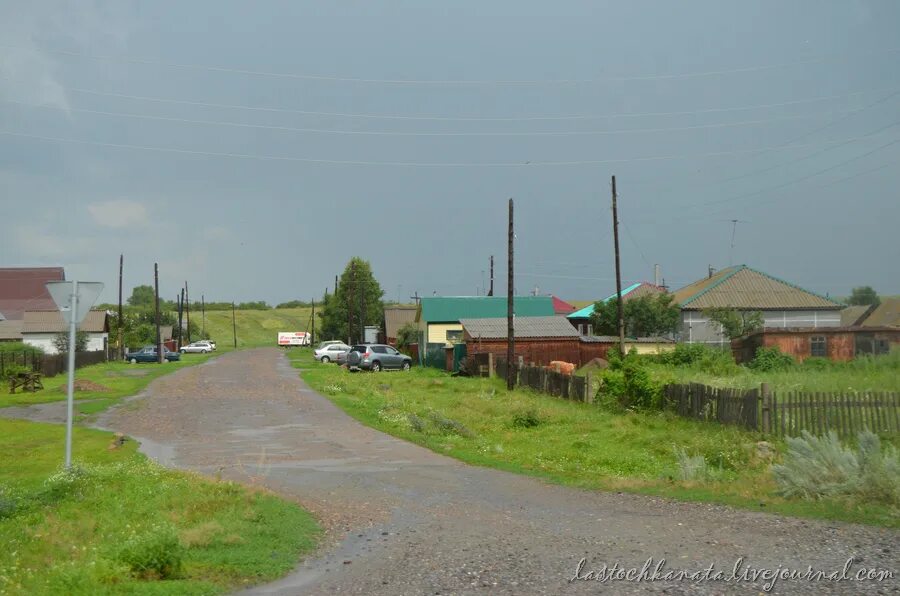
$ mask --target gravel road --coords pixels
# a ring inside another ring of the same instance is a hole
[[[296,500],[319,516],[327,531],[324,547],[283,580],[250,590],[255,594],[521,594],[652,593],[683,594],[762,593],[766,581],[643,581],[582,579],[611,566],[640,569],[648,558],[665,559],[663,571],[703,572],[712,564],[728,576],[739,559],[752,570],[785,568],[839,572],[852,557],[851,576],[863,567],[892,571],[897,578],[880,581],[776,581],[772,594],[829,594],[900,593],[900,532],[838,523],[818,522],[627,494],[585,491],[546,484],[537,479],[466,465],[361,425],[309,388],[275,348],[232,353],[156,380],[139,397],[101,416],[97,425],[138,437],[146,453],[169,465],[265,486]]]

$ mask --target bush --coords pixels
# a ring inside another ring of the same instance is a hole
[[[542,421],[538,413],[533,409],[529,409],[527,410],[519,411],[514,413],[512,419],[512,426],[518,428],[532,428],[540,425]]]
[[[715,348],[700,344],[677,344],[672,351],[649,357],[653,361],[661,364],[684,368],[690,368],[699,372],[720,376],[724,376],[738,372],[738,367],[729,351]]]
[[[474,433],[462,424],[457,421],[447,418],[438,412],[432,412],[430,415],[431,420],[442,433],[449,434],[456,434],[463,437],[470,438],[474,437]]]
[[[160,524],[152,527],[142,534],[135,534],[125,542],[115,558],[126,565],[136,577],[166,579],[174,578],[181,572],[184,554],[184,549],[180,542],[175,528],[167,524]]]
[[[785,354],[776,346],[770,347],[762,347],[758,349],[755,356],[748,365],[749,368],[761,372],[769,372],[786,370],[794,367],[796,363],[790,355]]]
[[[844,446],[833,431],[824,437],[816,437],[804,430],[801,437],[787,439],[788,451],[783,464],[772,466],[772,473],[782,495],[791,498],[856,497],[863,500],[896,506],[900,505],[900,454],[894,446],[886,445],[883,450],[879,438],[867,430],[859,434],[857,452]]]
[[[711,476],[710,469],[704,456],[700,454],[689,456],[685,449],[673,446],[673,452],[677,461],[677,479],[683,481],[701,481],[709,479]]]
[[[611,409],[660,409],[663,403],[662,392],[662,384],[652,378],[640,356],[631,353],[623,358],[616,355],[609,359],[610,367],[601,374],[601,382],[598,399],[601,406]]]

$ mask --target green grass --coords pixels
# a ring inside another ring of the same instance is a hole
[[[277,332],[282,331],[306,331],[310,320],[311,308],[299,308],[295,309],[241,310],[235,311],[235,323],[237,327],[238,347],[277,346]],[[217,343],[218,348],[233,345],[232,315],[231,311],[206,311],[206,330]],[[199,322],[199,310],[191,314]]]
[[[873,358],[861,358],[845,363],[822,363],[821,367],[799,364],[785,371],[760,372],[741,366],[726,374],[713,374],[694,367],[682,367],[655,364],[649,365],[653,377],[665,383],[701,383],[717,387],[740,388],[758,388],[762,382],[769,383],[772,389],[778,392],[795,391],[847,392],[880,391],[900,392],[900,350],[896,350],[890,354]]]
[[[123,397],[134,395],[155,379],[166,374],[204,362],[224,351],[220,347],[217,352],[210,354],[184,354],[179,361],[160,364],[152,363],[132,364],[121,361],[115,361],[84,367],[76,370],[75,379],[95,383],[109,389],[106,391],[75,391],[76,406],[84,414],[95,413],[118,402]],[[52,402],[66,399],[67,374],[63,373],[43,380],[44,389],[34,393],[21,393],[9,394],[6,384],[0,385],[0,408],[10,406]],[[78,401],[101,399],[105,401],[78,405]]]
[[[0,545],[0,594],[92,595],[97,594],[215,594],[277,578],[293,568],[301,555],[314,547],[320,531],[312,517],[298,506],[278,498],[268,492],[162,468],[137,453],[135,443],[127,442],[120,449],[109,449],[112,434],[75,427],[74,458],[83,474],[71,482],[52,475],[62,460],[64,430],[61,426],[0,419]],[[158,527],[171,528],[183,550],[183,569],[171,579],[160,579],[151,573],[135,574],[122,560],[123,549],[129,540],[142,539],[158,531]]]
[[[590,489],[623,490],[688,500],[722,503],[744,508],[802,516],[858,522],[897,527],[900,523],[897,510],[881,505],[840,501],[793,501],[777,497],[768,462],[759,460],[755,445],[763,437],[728,426],[685,420],[666,413],[611,413],[592,405],[566,401],[524,390],[507,391],[499,379],[456,378],[432,369],[415,369],[409,373],[354,374],[337,367],[315,363],[307,353],[291,353],[295,366],[303,368],[303,378],[344,410],[367,425],[469,463],[537,476],[555,482]],[[673,448],[677,446],[692,455],[701,453],[714,469],[714,479],[701,482],[677,482],[677,464]]]

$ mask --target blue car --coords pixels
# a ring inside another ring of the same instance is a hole
[[[144,346],[141,350],[134,352],[126,353],[125,360],[133,364],[140,363],[150,363],[159,361],[156,346]],[[180,354],[177,352],[173,352],[164,347],[164,357],[166,361],[176,361],[180,360]]]

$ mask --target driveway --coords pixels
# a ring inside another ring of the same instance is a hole
[[[327,531],[325,546],[284,580],[250,590],[256,594],[405,594],[732,593],[759,594],[765,581],[612,581],[568,580],[613,566],[641,568],[648,558],[667,561],[663,570],[703,571],[711,566],[729,575],[740,558],[748,568],[838,571],[853,557],[852,576],[860,568],[890,569],[899,578],[882,582],[778,580],[773,593],[843,594],[894,593],[900,589],[900,534],[894,531],[837,523],[817,522],[629,494],[585,491],[547,484],[537,479],[466,465],[361,425],[302,382],[281,352],[273,348],[232,353],[154,381],[140,397],[106,413],[97,424],[140,438],[147,453],[168,465],[267,487],[303,504],[319,516]]]

